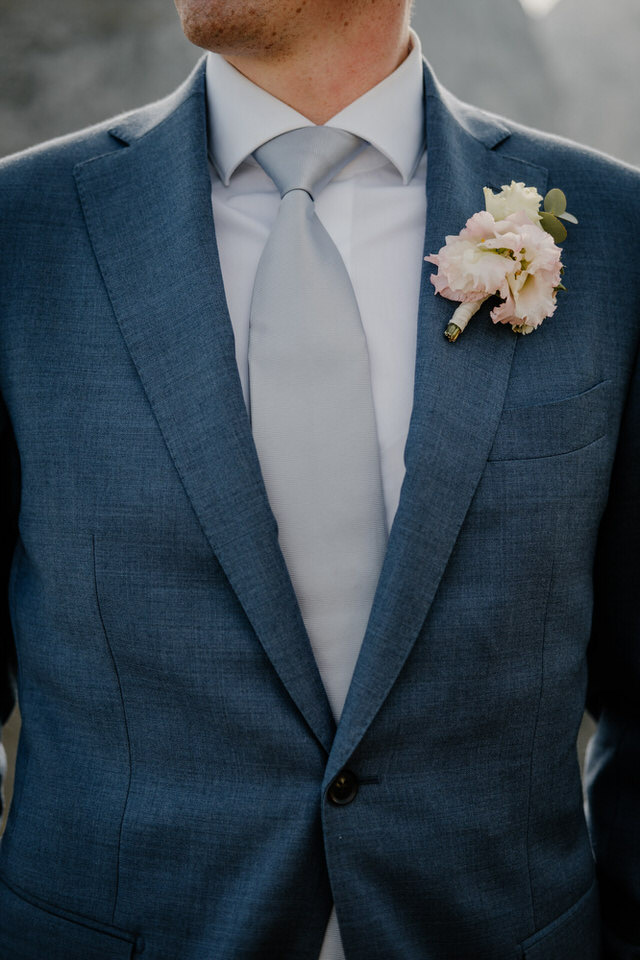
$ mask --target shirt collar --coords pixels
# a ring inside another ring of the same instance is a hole
[[[209,122],[209,150],[211,160],[222,182],[227,185],[238,166],[263,143],[290,130],[313,125],[310,120],[248,79],[233,67],[220,54],[209,52],[206,63],[206,91]],[[416,33],[411,30],[412,50],[396,70],[329,120],[326,125],[346,130],[366,140],[397,168],[405,184],[411,180],[423,152],[425,140],[424,123],[422,55],[420,41]]]

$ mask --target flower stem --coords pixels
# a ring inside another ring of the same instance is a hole
[[[450,342],[454,342],[458,337],[462,331],[455,323],[449,323],[444,332],[446,337]]]
[[[472,302],[468,302],[460,304],[455,311],[451,321],[445,330],[445,335],[450,342],[454,342],[464,330],[472,316],[477,312],[488,297],[486,297],[481,300]]]

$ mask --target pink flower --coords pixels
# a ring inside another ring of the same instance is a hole
[[[437,292],[448,299],[462,302],[469,302],[481,300],[503,288],[510,265],[508,260],[482,247],[482,242],[494,235],[495,222],[491,214],[483,210],[471,217],[459,235],[446,237],[446,244],[437,255],[430,255],[424,259],[438,266],[438,272],[430,278]]]
[[[490,312],[493,323],[507,323],[530,332],[556,310],[555,297],[562,269],[561,251],[549,233],[531,219],[524,209],[497,221],[489,211],[481,211],[470,218],[458,236],[446,236],[446,243],[438,253],[424,258],[438,267],[438,272],[430,277],[436,292],[449,299],[462,303],[481,302],[493,295],[499,295],[503,301]],[[470,311],[461,311],[461,316],[468,317]]]
[[[538,327],[545,318],[552,316],[556,308],[556,290],[561,281],[561,251],[549,233],[532,223],[525,211],[512,215],[496,224],[496,234],[493,240],[487,241],[487,246],[507,248],[515,258],[516,269],[507,274],[506,285],[499,291],[504,301],[490,312],[494,323],[509,323],[515,326],[525,323],[532,328]],[[505,225],[510,222],[519,226],[515,238],[510,228]]]

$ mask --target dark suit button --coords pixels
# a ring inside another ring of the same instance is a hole
[[[356,775],[348,769],[343,769],[336,777],[329,787],[327,793],[328,800],[334,805],[341,806],[351,803],[357,794],[359,784]]]

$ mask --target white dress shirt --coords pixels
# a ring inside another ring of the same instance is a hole
[[[405,472],[404,452],[413,400],[418,298],[423,265],[423,246],[426,212],[425,178],[426,174],[422,57],[419,38],[412,30],[412,52],[392,74],[329,120],[326,125],[350,131],[370,144],[329,183],[315,200],[315,211],[340,252],[352,281],[369,349],[373,398],[380,451],[387,531],[391,529]],[[217,53],[207,54],[206,76],[213,215],[224,285],[235,341],[236,358],[245,401],[249,410],[248,336],[251,296],[258,262],[277,215],[280,197],[276,187],[250,154],[261,144],[289,130],[312,125],[311,121],[243,76]],[[319,960],[344,960],[335,910],[333,909]]]

